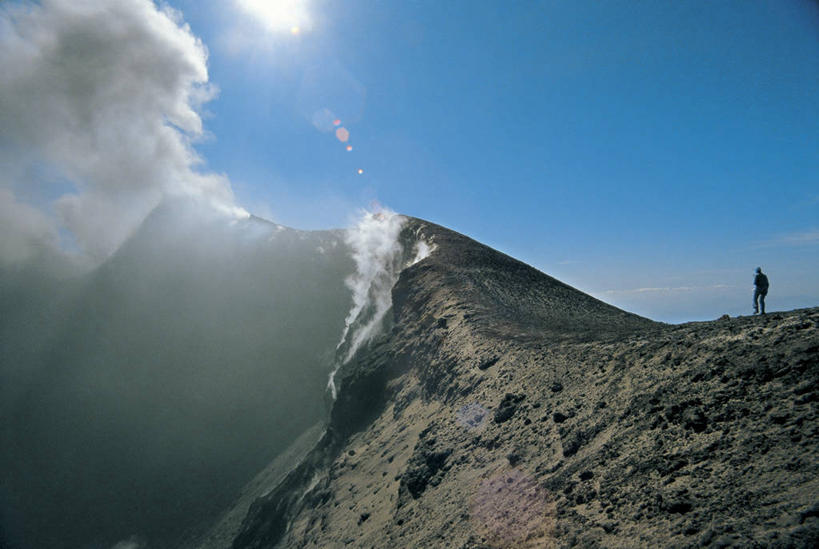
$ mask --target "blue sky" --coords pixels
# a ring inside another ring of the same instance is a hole
[[[211,169],[229,174],[240,202],[251,211],[303,229],[345,225],[352,211],[375,199],[402,213],[428,219],[470,235],[614,304],[660,319],[675,321],[749,312],[752,271],[759,264],[772,275],[771,308],[819,305],[819,9],[814,1],[769,2],[356,2],[306,2],[310,28],[296,33],[267,29],[250,12],[230,3],[173,2],[209,49],[210,78],[220,89],[220,96],[208,105],[211,140],[198,146]],[[333,112],[349,132],[352,151],[313,124],[310,116],[324,107]]]
[[[348,226],[357,209],[376,201],[402,213],[428,219],[469,235],[615,305],[659,320],[680,321],[750,313],[752,270],[760,264],[771,277],[770,309],[819,306],[819,5],[809,0],[692,2],[488,1],[362,1],[278,0],[273,14],[247,8],[254,0],[170,1],[208,50],[207,77],[220,93],[204,105],[206,138],[197,142],[202,172],[225,174],[243,208],[278,222],[303,229]],[[179,65],[154,70],[142,96],[151,100],[202,80],[194,44],[173,41]],[[140,90],[125,71],[105,86],[115,98],[126,88]],[[48,90],[54,77],[45,64],[32,90]],[[204,174],[195,185],[217,188],[225,181]],[[162,54],[162,39],[144,47],[144,58]],[[51,121],[29,105],[26,113],[45,128]],[[114,128],[122,110],[114,102],[105,119]],[[130,67],[135,56],[130,45],[115,52]],[[158,181],[176,168],[170,163],[148,175]],[[69,213],[85,205],[66,200],[61,206]],[[146,15],[146,30],[161,23],[154,15]],[[183,110],[176,111],[181,123],[196,124]],[[68,151],[77,141],[69,137],[58,144]],[[344,144],[335,135],[341,127],[350,137]],[[50,147],[49,130],[36,135]],[[22,105],[27,94],[11,88]],[[25,61],[19,61],[17,74],[25,76]],[[59,2],[66,14],[72,4]]]

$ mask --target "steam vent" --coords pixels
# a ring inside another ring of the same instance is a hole
[[[338,370],[338,390],[325,432],[315,431],[275,464],[275,483],[251,485],[199,546],[241,549],[277,547],[453,547],[813,547],[819,539],[819,493],[816,408],[819,395],[819,309],[678,325],[660,324],[607,305],[520,262],[447,229],[416,219],[407,219],[400,232],[404,265],[409,264],[419,241],[429,245],[429,255],[397,273],[384,328]]]

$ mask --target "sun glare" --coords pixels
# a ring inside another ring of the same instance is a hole
[[[246,12],[256,18],[268,29],[275,32],[286,32],[297,36],[309,28],[311,23],[307,4],[307,0],[237,0],[239,6]]]

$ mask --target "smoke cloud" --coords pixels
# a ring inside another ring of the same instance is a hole
[[[0,187],[0,262],[11,264],[21,264],[29,262],[40,251],[56,249],[58,238],[57,232],[50,219],[36,208],[18,202],[11,190]]]
[[[364,212],[356,225],[347,231],[345,241],[351,249],[357,272],[347,278],[345,282],[352,293],[353,304],[345,320],[345,326],[336,350],[341,354],[331,375],[328,384],[333,400],[337,395],[335,376],[339,368],[350,359],[361,346],[375,335],[385,315],[391,306],[391,290],[401,270],[403,250],[398,238],[407,219],[386,208],[378,212]]]
[[[0,250],[4,263],[28,260],[41,245],[54,242],[57,231],[68,231],[76,246],[90,258],[100,261],[112,253],[165,195],[195,196],[228,215],[245,217],[247,212],[236,206],[227,176],[199,171],[202,162],[192,144],[204,136],[201,106],[214,97],[217,90],[208,83],[207,50],[175,11],[167,7],[158,8],[151,0],[45,0],[41,2],[3,3],[0,7],[0,144],[0,167],[7,177],[0,182],[0,207],[4,211]],[[24,204],[20,197],[32,195],[32,187],[57,186],[60,191],[38,203]],[[43,166],[58,176],[47,182],[30,175]]]
[[[430,243],[425,240],[419,234],[415,234],[417,239],[414,250],[414,256],[408,266],[412,266],[426,258],[436,249],[436,245],[434,243]]]
[[[337,348],[338,358],[329,378],[328,387],[334,400],[337,395],[338,388],[335,382],[335,377],[340,367],[350,361],[360,347],[378,334],[385,316],[392,306],[392,290],[402,270],[426,258],[435,249],[434,245],[427,242],[417,234],[412,259],[407,262],[399,237],[408,219],[388,209],[382,209],[376,212],[365,211],[355,226],[346,232],[345,241],[351,249],[357,271],[344,281],[352,293],[353,304],[345,320],[345,325]]]

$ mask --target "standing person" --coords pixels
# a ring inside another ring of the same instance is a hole
[[[761,314],[765,315],[765,297],[767,294],[769,286],[769,282],[767,276],[762,271],[760,267],[757,267],[754,282],[755,289],[754,294],[754,314],[760,313],[760,305],[761,307]]]

